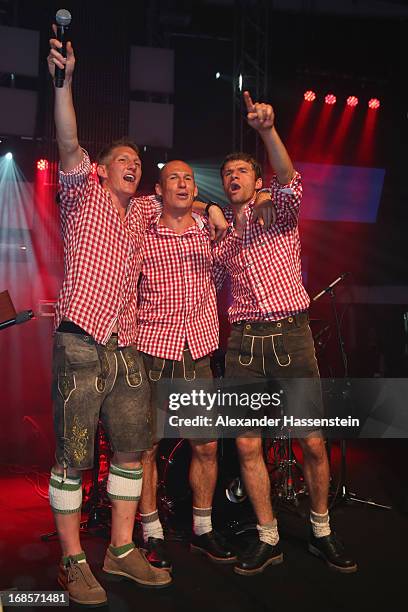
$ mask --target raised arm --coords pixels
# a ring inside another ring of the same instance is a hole
[[[74,169],[83,160],[83,152],[78,142],[76,118],[72,95],[72,79],[75,63],[74,51],[70,42],[66,44],[67,58],[63,57],[59,50],[63,44],[56,39],[50,39],[50,52],[47,59],[49,71],[54,81],[55,73],[55,65],[63,69],[65,65],[65,78],[63,87],[57,88],[54,84],[55,98],[54,114],[56,129],[56,134],[62,170],[68,172]]]
[[[294,175],[294,169],[290,158],[274,126],[274,112],[271,105],[262,103],[254,103],[248,91],[244,91],[244,99],[247,110],[247,120],[249,125],[258,132],[263,141],[268,154],[269,162],[277,176],[279,183],[286,184],[290,182]]]

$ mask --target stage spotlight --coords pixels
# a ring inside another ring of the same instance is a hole
[[[220,72],[216,72],[215,77],[217,79],[219,79],[221,75]]]
[[[355,96],[349,96],[346,102],[348,106],[353,107],[357,106],[357,105],[359,101],[357,97]]]
[[[163,162],[159,162],[157,165],[157,167],[161,170],[164,166],[165,164]]]
[[[325,97],[325,103],[330,105],[334,105],[336,102],[336,96],[333,94],[327,94]]]
[[[309,90],[304,93],[304,100],[309,102],[313,102],[316,98],[316,93],[311,90]]]
[[[40,171],[44,171],[48,169],[48,160],[44,159],[41,159],[37,161],[37,169]]]
[[[376,98],[371,98],[368,103],[368,107],[371,109],[378,109],[380,106],[380,101]]]
[[[242,92],[243,82],[243,78],[241,73],[239,76],[238,83],[238,87],[241,92]]]
[[[12,160],[13,158],[13,154],[11,152],[7,152],[5,156],[6,160]]]

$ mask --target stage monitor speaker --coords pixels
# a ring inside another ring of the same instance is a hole
[[[0,324],[10,320],[15,319],[17,313],[10,297],[9,293],[7,290],[0,292]]]
[[[131,101],[129,111],[129,136],[140,146],[148,146],[171,149],[173,145],[173,122],[174,106],[171,104],[165,104],[145,102]]]
[[[130,54],[130,90],[151,93],[172,94],[174,91],[174,50],[161,48],[132,46]]]
[[[1,110],[0,117],[0,135],[7,135],[34,137],[35,129],[37,106],[37,92],[28,90],[20,90],[13,88],[6,88],[0,87],[0,106]]]
[[[39,64],[39,31],[6,26],[1,25],[0,28],[0,73],[13,74],[31,77],[37,77]]]

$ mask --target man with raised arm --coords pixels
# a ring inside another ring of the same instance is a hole
[[[231,277],[232,304],[229,310],[229,319],[232,325],[226,359],[226,378],[269,378],[279,381],[283,388],[289,390],[287,397],[291,396],[289,379],[316,379],[310,385],[304,408],[313,416],[322,417],[322,407],[319,374],[307,311],[310,300],[302,282],[298,225],[298,216],[302,193],[301,177],[294,169],[288,154],[275,129],[273,108],[268,104],[254,103],[246,91],[244,95],[249,126],[257,130],[265,145],[270,163],[274,171],[270,192],[270,200],[263,205],[270,210],[271,227],[267,229],[257,222],[254,207],[255,194],[262,186],[261,167],[249,154],[234,153],[226,157],[221,168],[223,187],[230,203],[225,213],[235,228],[235,254],[217,266],[216,273],[218,280],[227,272]],[[241,575],[253,575],[261,572],[269,565],[282,562],[277,523],[272,511],[269,476],[263,456],[261,435],[247,436],[243,435],[237,438],[237,446],[244,483],[257,517],[259,538],[240,558],[234,570]],[[305,477],[311,502],[310,519],[311,527],[309,550],[326,561],[329,566],[341,572],[355,572],[358,566],[344,551],[330,528],[328,509],[329,467],[325,444],[321,432],[310,428],[299,441],[303,452]]]
[[[162,587],[172,582],[168,572],[152,567],[132,540],[135,513],[142,486],[141,452],[152,445],[150,394],[142,361],[135,346],[136,332],[137,285],[141,262],[141,249],[146,229],[158,208],[154,198],[134,198],[141,176],[141,163],[137,146],[127,140],[112,142],[99,154],[97,170],[99,181],[92,179],[89,155],[79,146],[71,86],[75,60],[72,45],[67,42],[67,59],[60,54],[61,43],[52,38],[48,63],[50,74],[54,78],[55,66],[66,69],[63,88],[55,88],[55,120],[60,159],[60,211],[64,249],[64,278],[56,309],[53,379],[54,420],[56,436],[56,461],[51,474],[49,493],[63,554],[58,579],[73,601],[84,604],[106,603],[106,593],[91,572],[79,539],[79,529],[82,495],[80,470],[92,468],[95,431],[99,417],[105,426],[114,452],[110,469],[107,488],[112,504],[112,521],[111,542],[106,554],[103,568],[105,572],[127,577],[145,586]],[[218,228],[211,227],[211,234],[223,235],[226,224],[215,206],[210,213]],[[204,207],[197,203],[198,211]]]
[[[55,121],[60,160],[60,212],[64,250],[64,278],[56,309],[56,329],[54,347],[53,384],[54,420],[56,439],[56,461],[51,473],[49,495],[62,551],[58,580],[73,601],[82,604],[98,604],[106,602],[106,593],[91,572],[79,539],[82,488],[80,471],[92,468],[95,431],[100,417],[108,434],[113,451],[108,480],[107,491],[112,503],[111,541],[106,553],[103,568],[105,572],[127,577],[145,586],[162,587],[172,582],[168,572],[152,567],[132,540],[135,514],[142,485],[141,451],[151,447],[150,392],[142,361],[134,344],[136,336],[137,281],[140,269],[143,236],[154,207],[150,198],[134,198],[141,175],[141,164],[137,147],[127,140],[115,142],[105,148],[99,156],[97,170],[99,182],[92,177],[89,155],[79,146],[71,86],[75,60],[72,46],[68,41],[66,61],[59,52],[62,43],[52,38],[48,62],[50,74],[54,78],[55,66],[66,68],[63,88],[55,88]]]

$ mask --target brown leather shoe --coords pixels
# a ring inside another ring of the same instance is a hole
[[[99,605],[107,603],[107,597],[105,591],[93,575],[88,563],[84,562],[78,562],[71,559],[66,567],[61,563],[59,567],[58,582],[64,591],[68,591],[70,599],[77,603],[87,605]]]
[[[166,587],[173,581],[168,571],[151,566],[147,560],[144,553],[139,549],[135,547],[127,556],[120,558],[116,557],[108,548],[106,552],[103,569],[107,573],[126,577],[134,581],[143,586],[155,588]]]

